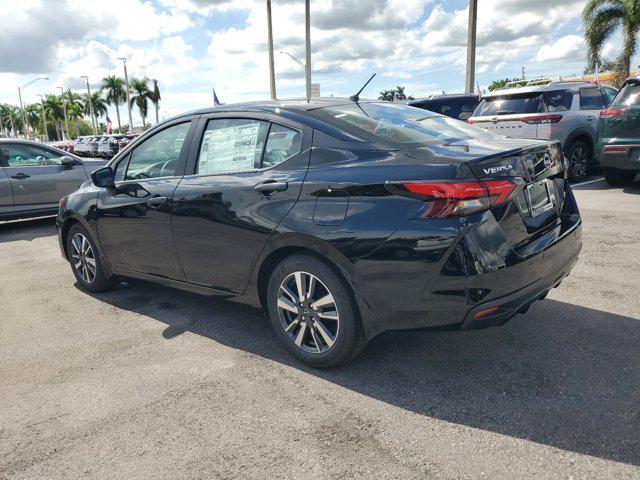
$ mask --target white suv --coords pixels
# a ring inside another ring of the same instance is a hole
[[[483,99],[467,121],[504,136],[561,141],[566,158],[570,161],[570,179],[575,181],[584,177],[591,166],[596,162],[594,154],[597,143],[599,112],[607,107],[617,93],[614,88],[587,82],[553,81],[529,82],[524,86],[518,86],[500,89],[483,95]]]

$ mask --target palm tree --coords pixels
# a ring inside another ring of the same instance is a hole
[[[160,91],[159,90],[158,86],[158,82],[156,79],[152,79],[154,88],[152,92],[153,96],[152,100],[151,100],[155,107],[156,121],[156,123],[159,123],[159,103],[161,99]]]
[[[134,79],[131,83],[131,90],[130,103],[132,107],[134,104],[138,107],[141,117],[142,117],[143,129],[146,128],[146,119],[148,112],[148,105],[149,101],[153,101],[153,92],[150,91],[148,87],[148,81],[147,77],[142,79]]]
[[[28,124],[34,132],[40,130],[42,120],[41,115],[41,105],[37,104],[30,104],[25,107],[25,114]]]
[[[67,105],[67,114],[69,118],[73,121],[75,129],[76,134],[76,138],[80,136],[78,121],[84,114],[85,110],[85,106],[84,97],[77,93],[72,92],[69,88],[64,95]]]
[[[620,82],[630,75],[631,58],[637,49],[638,33],[640,29],[640,0],[589,0],[583,11],[583,21],[585,25],[585,36],[588,49],[588,67],[593,70],[595,65],[601,63],[600,50],[604,44],[614,33],[618,28],[622,28],[623,40],[623,49],[617,60],[616,77],[616,82]]]
[[[43,101],[44,105],[45,114],[47,118],[52,119],[58,139],[59,141],[62,137],[60,133],[61,127],[60,129],[61,121],[64,116],[62,102],[59,96],[54,95],[46,95]]]
[[[2,137],[6,135],[6,127],[9,123],[8,118],[9,106],[5,104],[0,104],[0,137]]]
[[[13,105],[6,104],[2,104],[0,107],[0,115],[2,118],[2,122],[8,126],[11,125],[11,134],[13,137],[17,137],[18,131],[22,131],[24,134],[23,127],[23,123],[22,116],[18,107]]]
[[[118,131],[121,132],[121,123],[119,111],[119,104],[126,101],[126,93],[123,79],[113,75],[103,78],[102,88],[106,94],[105,98],[107,103],[110,105],[115,105],[118,125]]]
[[[98,127],[98,119],[105,115],[107,112],[107,103],[105,99],[102,95],[102,89],[92,92],[91,97],[91,105],[90,107],[89,102],[85,102],[85,114],[91,116],[91,107],[93,108],[93,112],[96,118],[96,127]]]

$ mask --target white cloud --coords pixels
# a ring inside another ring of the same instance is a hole
[[[554,61],[579,58],[583,59],[585,55],[585,45],[583,37],[571,34],[560,38],[551,44],[543,45],[538,51],[536,57],[538,62]]]

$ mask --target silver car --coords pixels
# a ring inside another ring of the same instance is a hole
[[[80,185],[89,179],[92,171],[105,165],[107,161],[93,160],[83,160],[69,153],[37,142],[7,139],[0,141],[0,220],[40,216],[57,213],[58,203],[61,198],[76,190]]]
[[[582,179],[596,162],[594,155],[597,143],[599,111],[606,109],[617,93],[614,88],[607,86],[600,86],[594,83],[543,79],[530,82],[523,86],[510,86],[485,94],[468,121],[493,132],[512,137],[561,141],[566,158],[570,163],[570,180]]]

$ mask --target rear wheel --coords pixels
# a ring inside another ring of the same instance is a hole
[[[111,282],[105,271],[96,246],[91,236],[86,229],[79,224],[75,224],[70,230],[67,236],[67,250],[68,258],[75,276],[82,288],[90,292],[99,292],[104,291],[110,288]]]
[[[620,187],[631,185],[635,177],[637,172],[629,170],[622,170],[614,168],[608,167],[604,167],[604,175],[605,179],[610,185]]]
[[[573,182],[582,180],[586,177],[591,160],[592,155],[590,150],[586,143],[578,139],[577,141],[573,142],[567,151],[566,156],[569,162],[569,180]]]
[[[270,278],[267,291],[268,310],[271,322],[277,336],[286,349],[302,362],[313,367],[326,368],[341,366],[353,358],[364,346],[364,336],[361,323],[351,291],[339,274],[325,262],[308,255],[294,255],[286,258],[277,265]]]

